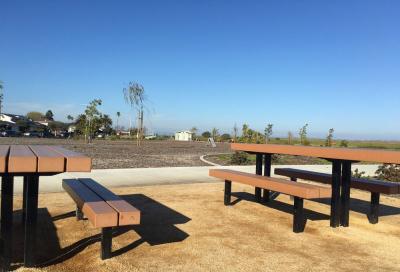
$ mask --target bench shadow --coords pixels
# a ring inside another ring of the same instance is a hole
[[[113,229],[113,238],[130,231],[134,231],[141,237],[120,249],[113,250],[112,257],[118,256],[127,252],[146,242],[152,246],[184,241],[189,235],[174,225],[189,223],[190,218],[159,202],[142,194],[122,195],[121,197],[126,201],[141,211],[141,224],[134,226],[126,226]],[[36,268],[43,268],[63,262],[73,257],[81,252],[90,245],[101,242],[100,228],[98,234],[86,237],[68,246],[61,248],[60,242],[55,224],[55,222],[69,218],[75,217],[75,211],[72,211],[52,217],[46,208],[40,208],[38,211],[37,248],[42,250],[36,250]],[[14,223],[15,221],[13,248],[13,263],[12,270],[17,269],[23,266],[23,255],[24,233],[23,226],[21,222],[22,214],[22,210],[14,211]],[[100,259],[100,243],[98,253]]]
[[[264,206],[290,214],[293,214],[293,204],[290,204],[272,199],[270,202],[262,202],[260,203],[256,201],[254,194],[252,194],[245,192],[234,192],[233,191],[232,196],[238,198],[231,202],[231,205],[235,205],[241,201],[243,200],[252,202],[257,203]],[[312,221],[326,220],[330,220],[330,216],[325,214],[310,210],[306,208],[304,208],[304,212],[305,218],[306,218]]]

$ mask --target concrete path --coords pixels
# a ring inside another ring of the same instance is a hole
[[[117,169],[108,169],[94,170],[90,173],[66,173],[50,177],[41,177],[40,182],[40,192],[58,192],[63,191],[61,184],[63,178],[68,178],[85,177],[92,178],[108,188],[117,187],[154,185],[192,183],[200,183],[215,182],[219,180],[208,177],[208,170],[214,168],[218,168],[235,169],[241,171],[245,171],[253,173],[255,170],[255,166],[205,166],[203,167],[185,167],[151,168]],[[316,171],[329,173],[331,170],[331,165],[279,165],[272,167],[291,167],[300,169]],[[356,167],[361,171],[365,171],[367,175],[374,175],[378,165],[353,165],[353,171]],[[22,193],[22,178],[16,178],[15,187],[15,193],[18,194]]]

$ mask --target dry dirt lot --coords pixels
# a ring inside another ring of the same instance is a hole
[[[400,249],[400,200],[382,196],[381,217],[378,225],[369,224],[366,217],[369,206],[369,193],[352,190],[350,228],[329,228],[329,206],[322,203],[306,201],[308,221],[304,233],[295,235],[292,231],[292,202],[288,196],[280,195],[276,201],[267,206],[253,202],[253,188],[234,184],[233,189],[239,198],[232,207],[223,206],[223,183],[211,183],[209,184],[195,184],[118,188],[113,190],[142,211],[142,222],[140,226],[127,228],[115,233],[113,244],[114,257],[106,261],[99,260],[99,230],[93,229],[88,221],[77,222],[73,216],[74,204],[66,193],[41,194],[39,198],[39,207],[38,262],[44,271],[240,271],[400,271],[398,256]],[[20,223],[20,214],[21,198],[17,196],[15,219],[17,227],[15,234],[14,267],[21,271],[35,271],[20,267],[22,256],[22,231]]]
[[[85,154],[93,158],[93,169],[100,169],[138,168],[159,167],[194,166],[202,166],[207,165],[200,160],[200,156],[208,154],[213,154],[230,152],[230,145],[226,143],[217,143],[217,148],[213,148],[209,146],[204,142],[179,142],[170,140],[162,141],[144,141],[142,146],[137,147],[135,141],[121,140],[116,141],[106,140],[96,140],[91,144],[87,144],[82,141],[62,139],[21,138],[0,138],[0,144],[30,144],[59,145]]]

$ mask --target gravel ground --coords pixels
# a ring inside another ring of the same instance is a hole
[[[141,147],[137,147],[135,141],[121,140],[112,141],[110,140],[96,140],[91,144],[87,144],[80,140],[58,139],[26,138],[0,138],[0,144],[22,144],[59,145],[64,147],[87,155],[93,158],[93,169],[110,169],[133,168],[166,167],[201,166],[208,165],[200,160],[200,156],[210,154],[225,153],[230,152],[230,145],[226,143],[218,143],[216,148],[209,147],[206,142],[179,142],[170,140],[162,141],[144,141]]]

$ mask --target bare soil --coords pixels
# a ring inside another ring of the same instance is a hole
[[[111,169],[134,168],[165,167],[192,166],[205,166],[206,164],[200,160],[200,156],[204,155],[230,152],[230,145],[226,143],[217,143],[217,148],[212,148],[205,142],[182,142],[169,140],[161,141],[144,141],[142,146],[138,147],[134,141],[124,140],[96,140],[91,144],[87,144],[83,141],[78,140],[64,139],[28,138],[0,138],[0,144],[22,144],[59,145],[72,150],[85,154],[93,159],[93,169]]]
[[[254,202],[254,187],[233,184],[234,205],[227,207],[223,205],[223,183],[211,183],[207,184],[194,184],[117,188],[112,190],[142,211],[142,225],[115,230],[113,241],[114,258],[104,261],[100,260],[99,229],[94,229],[88,221],[76,221],[74,214],[75,204],[66,193],[40,194],[39,199],[39,219],[37,260],[38,269],[21,268],[22,259],[23,231],[20,221],[21,196],[16,197],[15,206],[14,258],[12,267],[20,271],[122,271],[381,271],[400,271],[398,253],[400,249],[400,200],[381,196],[380,224],[373,225],[369,224],[366,215],[369,209],[369,193],[352,190],[352,196],[349,228],[329,228],[329,200],[318,202],[305,200],[306,215],[308,219],[304,234],[296,234],[292,232],[292,202],[288,196],[280,195],[277,200],[267,205]]]

